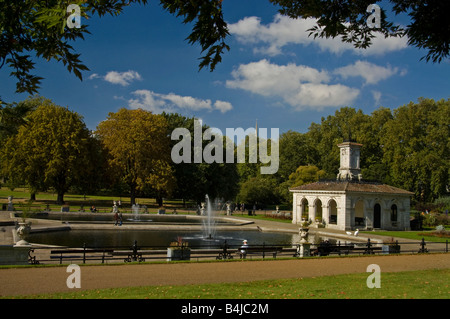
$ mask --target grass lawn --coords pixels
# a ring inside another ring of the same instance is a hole
[[[205,299],[373,299],[450,299],[450,269],[440,270],[417,271],[390,273],[381,273],[381,288],[367,288],[367,280],[370,273],[304,278],[273,280],[233,283],[172,286],[132,287],[124,288],[104,289],[64,293],[14,297],[18,298],[75,299]]]
[[[433,242],[445,242],[447,238],[444,238],[436,237],[431,234],[432,230],[427,230],[429,231],[373,231],[361,232],[361,233],[391,237],[396,237],[409,239],[414,240],[422,240],[423,237],[428,243],[428,241]]]
[[[70,205],[70,211],[75,212],[79,211],[82,205],[86,212],[93,205],[101,212],[112,212],[113,201],[121,200],[123,205],[123,213],[131,212],[130,197],[111,196],[91,195],[83,195],[66,193],[64,196],[64,201]],[[24,203],[29,200],[30,196],[29,190],[25,188],[16,188],[13,192],[9,188],[3,187],[0,190],[0,204],[8,202],[7,198],[10,196],[14,196],[13,203],[16,210],[20,210],[20,203]],[[36,201],[34,201],[32,207],[39,210],[44,210],[48,204],[51,211],[60,211],[61,205],[56,204],[57,194],[49,192],[38,192],[36,195]],[[136,201],[141,205],[148,205],[150,213],[157,213],[157,203],[155,199],[149,198],[137,198]],[[173,207],[179,208],[182,207],[182,200],[167,200],[163,203],[169,211]],[[193,203],[186,203],[191,207]]]

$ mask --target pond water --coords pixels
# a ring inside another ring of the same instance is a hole
[[[299,236],[296,234],[277,232],[241,231],[217,231],[214,239],[206,239],[200,232],[179,230],[169,231],[113,229],[111,230],[79,230],[59,231],[43,233],[31,233],[27,239],[29,242],[34,243],[65,246],[72,247],[82,247],[84,243],[88,247],[128,247],[132,246],[135,239],[140,247],[146,247],[155,246],[155,248],[164,249],[166,248],[179,237],[188,242],[190,247],[197,248],[220,248],[226,240],[230,246],[240,246],[245,238],[250,245],[289,245],[299,243]]]
[[[149,214],[134,214],[128,213],[122,215],[123,221],[125,223],[130,222],[134,222],[156,224],[191,224],[195,225],[202,224],[206,218],[202,216],[190,215],[169,215],[161,214],[163,215]],[[64,222],[76,222],[99,223],[114,223],[114,214],[110,213],[64,213],[52,212],[50,213],[41,213],[30,216],[30,218],[56,220]],[[216,224],[230,225],[236,223],[235,221],[223,219],[224,218],[218,218],[214,220]],[[15,217],[21,217],[21,213],[16,213]]]

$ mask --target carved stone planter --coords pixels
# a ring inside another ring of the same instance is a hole
[[[303,227],[299,228],[299,234],[301,238],[300,243],[306,243],[308,242],[308,238],[309,228],[307,227]]]
[[[16,246],[25,246],[30,245],[26,240],[31,230],[31,223],[23,222],[18,222],[19,226],[16,231],[18,238],[19,236],[19,240],[16,244]]]

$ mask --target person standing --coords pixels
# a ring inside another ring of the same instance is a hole
[[[247,248],[249,247],[248,244],[247,240],[245,240],[244,239],[243,244],[240,248],[241,258],[244,258],[245,259],[247,252]]]

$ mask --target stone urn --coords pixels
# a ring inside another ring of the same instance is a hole
[[[21,246],[30,245],[26,240],[31,230],[31,223],[27,222],[19,222],[18,224],[19,226],[16,231],[17,234],[20,240],[16,243],[17,246]]]
[[[300,240],[300,244],[298,245],[297,256],[300,257],[309,257],[310,255],[310,245],[312,245],[308,242],[308,238],[309,228],[306,226],[302,225],[299,229]]]
[[[299,231],[300,239],[301,237],[300,243],[306,243],[308,242],[308,238],[309,228],[307,227],[301,227],[300,229],[299,227]]]

